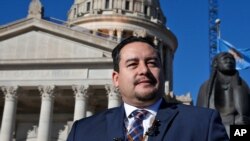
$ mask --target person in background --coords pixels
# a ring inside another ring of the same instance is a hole
[[[113,108],[83,119],[74,122],[71,132],[69,133],[67,141],[147,141],[227,141],[229,140],[219,114],[218,112],[212,109],[202,108],[180,104],[167,103],[163,98],[164,92],[164,76],[161,58],[156,46],[152,43],[150,39],[141,37],[134,37],[132,36],[124,40],[115,47],[112,52],[114,70],[112,76],[113,83],[121,95],[122,96],[123,104],[119,107]]]

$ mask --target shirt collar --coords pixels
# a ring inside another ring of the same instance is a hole
[[[156,116],[157,112],[162,101],[162,99],[160,99],[152,105],[148,106],[150,107],[142,108],[144,109],[151,113],[152,115]],[[124,106],[127,119],[128,117],[134,110],[139,109],[141,109],[134,106],[128,104],[124,102]]]

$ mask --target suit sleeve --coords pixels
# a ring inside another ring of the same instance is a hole
[[[78,121],[77,123],[77,121],[75,122],[74,123],[68,136],[67,141],[76,141],[75,138],[75,133]]]
[[[226,132],[224,125],[223,126],[222,121],[218,111],[214,111],[212,114],[210,121],[209,130],[208,137],[208,141],[229,141],[229,138]]]

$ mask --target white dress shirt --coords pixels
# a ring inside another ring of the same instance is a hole
[[[150,114],[147,115],[146,119],[143,120],[144,136],[145,134],[148,130],[149,126],[150,128],[154,120],[158,110],[161,103],[162,99],[159,100],[157,102],[150,106],[145,108],[143,108],[143,110],[147,110]],[[129,117],[130,114],[135,110],[140,109],[131,105],[129,105],[126,103],[124,103],[125,112],[126,114],[126,118],[124,122],[125,122],[125,126],[127,129],[127,131],[129,131],[132,125],[134,118],[135,117]]]

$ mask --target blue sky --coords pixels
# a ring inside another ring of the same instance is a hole
[[[175,54],[174,63],[174,91],[177,95],[181,94],[185,94],[187,92],[191,92],[193,98],[195,103],[199,88],[202,83],[209,78],[209,56],[208,33],[208,0],[161,0],[162,5],[165,15],[167,18],[167,25],[172,31],[177,36],[179,44],[178,48]],[[239,48],[250,48],[250,39],[249,41],[250,33],[250,8],[249,10],[250,1],[244,0],[237,1],[233,0],[218,0],[219,13],[218,15],[221,20],[221,26],[220,24],[221,33],[221,37],[229,42],[235,46]],[[239,71],[242,78],[247,81],[248,85],[250,84],[250,69],[248,69]]]
[[[209,78],[209,57],[208,34],[208,0],[160,0],[164,14],[167,18],[167,25],[176,36],[178,40],[179,45],[174,58],[174,93],[177,95],[181,95],[190,92],[195,103],[199,88],[202,83]],[[250,8],[249,10],[250,1],[244,0],[237,1],[233,0],[218,0],[219,8],[219,17],[221,20],[221,37],[235,46],[239,48],[250,48]],[[0,0],[0,25],[12,22],[16,20],[24,18],[27,16],[28,8],[30,0]],[[66,20],[67,12],[74,0],[41,0],[42,3],[45,9],[45,17],[52,17],[63,20]],[[248,85],[250,84],[250,69],[240,71],[240,74],[243,79],[247,81]]]

